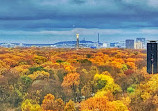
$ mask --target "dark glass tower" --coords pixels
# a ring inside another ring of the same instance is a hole
[[[147,71],[149,74],[153,74],[158,73],[158,43],[155,41],[149,41],[151,42],[147,43]]]

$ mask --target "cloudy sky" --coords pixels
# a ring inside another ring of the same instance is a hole
[[[60,41],[71,40],[75,40],[75,34],[78,33],[80,34],[80,39],[86,38],[86,40],[90,40],[95,41],[97,40],[97,33],[100,33],[101,42],[105,42],[122,41],[129,38],[134,39],[137,37],[146,37],[149,41],[154,39],[158,40],[158,0],[0,0],[0,42],[11,42],[34,43],[52,43]]]

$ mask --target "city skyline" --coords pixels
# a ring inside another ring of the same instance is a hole
[[[157,26],[158,18],[157,20],[158,14],[158,1],[154,0],[141,0],[137,1],[133,0],[98,0],[100,1],[94,0],[63,0],[59,1],[55,0],[29,0],[25,1],[19,0],[0,0],[1,4],[0,5],[0,42],[7,42],[12,43],[10,42],[33,43],[53,43],[58,42],[62,40],[75,40],[75,34],[79,33],[81,38],[85,38],[88,40],[97,41],[97,33],[100,33],[100,41],[105,42],[110,42],[114,41],[124,40],[129,38],[134,39],[138,37],[143,37],[149,40],[156,40],[158,35],[158,24]]]
[[[116,29],[101,29],[101,31],[98,31],[98,29],[83,29],[79,28],[81,29],[75,29],[71,31],[49,31],[31,32],[19,31],[18,33],[13,31],[7,31],[3,33],[1,31],[0,38],[0,43],[33,43],[38,44],[36,43],[43,44],[51,44],[62,41],[72,41],[76,40],[76,33],[79,32],[80,36],[80,40],[86,39],[94,42],[97,42],[98,38],[97,32],[101,32],[100,35],[100,42],[104,43],[107,42],[115,42],[124,41],[127,39],[146,38],[146,40],[157,40],[157,32],[158,32],[155,28],[154,30],[142,29],[131,31],[130,29],[129,32],[126,28],[126,30]],[[150,36],[153,35],[152,37]],[[57,34],[58,33],[60,34]]]

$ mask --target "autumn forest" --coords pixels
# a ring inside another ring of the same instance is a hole
[[[0,111],[158,111],[158,75],[149,75],[146,71],[146,50],[140,50],[120,49],[114,48],[110,49],[64,49],[42,48],[30,47],[32,48],[0,48]]]

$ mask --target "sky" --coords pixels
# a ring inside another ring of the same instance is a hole
[[[126,39],[134,39],[138,37],[144,37],[148,40],[158,40],[158,0],[0,0],[0,42],[9,42],[9,43],[13,42],[28,43],[53,43],[61,41],[76,40],[75,34],[78,33],[80,34],[80,40],[84,38],[87,40],[97,41],[97,34],[100,33],[100,42],[108,42],[123,41]]]

